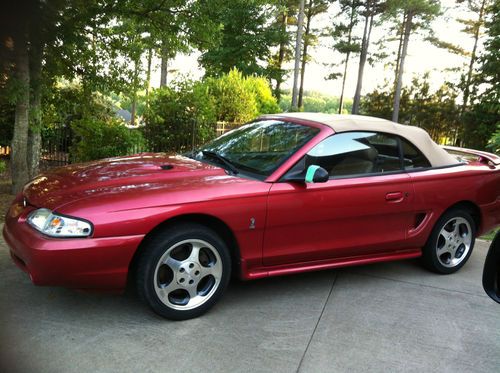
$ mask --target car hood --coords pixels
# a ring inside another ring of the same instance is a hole
[[[185,188],[189,185],[200,187],[207,183],[213,183],[214,177],[228,177],[224,169],[181,156],[174,156],[163,154],[152,154],[148,153],[131,156],[111,158],[87,163],[76,164],[58,168],[49,171],[38,176],[25,186],[23,193],[29,204],[38,207],[45,207],[53,210],[58,209],[65,205],[85,198],[129,194],[139,195],[160,189],[174,189]]]

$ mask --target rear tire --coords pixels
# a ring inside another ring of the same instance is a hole
[[[184,320],[200,316],[213,306],[222,296],[229,282],[231,271],[231,260],[228,249],[224,241],[212,230],[202,225],[193,223],[183,223],[168,228],[159,232],[147,242],[138,260],[136,285],[139,296],[159,315],[172,320]]]
[[[476,228],[474,220],[468,211],[455,208],[443,214],[437,222],[423,250],[422,260],[425,267],[434,272],[442,274],[450,274],[455,272],[464,266],[472,253],[475,242]]]

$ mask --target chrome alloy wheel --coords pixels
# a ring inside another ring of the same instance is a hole
[[[437,257],[441,265],[448,268],[453,268],[462,262],[467,255],[471,247],[473,230],[472,230],[469,222],[465,219],[461,217],[457,217],[448,220],[439,233],[436,246]]]
[[[189,239],[177,243],[170,247],[161,257],[156,266],[154,274],[154,288],[157,296],[167,306],[177,310],[189,310],[200,306],[210,299],[220,285],[223,270],[221,259],[217,250],[208,242],[198,239]]]

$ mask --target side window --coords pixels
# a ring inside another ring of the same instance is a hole
[[[306,167],[312,164],[318,165],[327,170],[332,178],[355,176],[366,174],[382,173],[402,170],[398,139],[396,136],[386,134],[371,132],[348,132],[334,135],[324,140],[313,148],[307,155],[305,161]]]
[[[425,168],[432,167],[430,163],[424,155],[413,145],[407,141],[401,138],[403,152],[404,162],[404,166],[405,170],[417,168]]]

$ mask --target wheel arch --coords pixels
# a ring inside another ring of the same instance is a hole
[[[481,225],[481,210],[475,203],[469,200],[461,200],[451,205],[443,211],[437,218],[428,236],[426,243],[422,248],[422,258],[424,266],[434,272],[441,274],[448,274],[453,273],[460,269],[466,262],[472,251],[475,237],[472,237],[471,245],[466,258],[453,267],[446,267],[441,263],[435,251],[435,247],[436,241],[431,241],[437,239],[442,226],[438,226],[439,221],[443,219],[449,213],[457,210],[467,212],[471,217],[473,221],[472,223],[476,229],[475,228],[476,237]],[[454,216],[452,213],[447,218]]]
[[[474,221],[476,232],[480,232],[481,222],[481,211],[478,205],[473,202],[469,200],[462,200],[452,205],[445,210],[440,216],[441,217],[449,211],[453,209],[461,209],[466,211],[470,214]]]
[[[220,219],[211,215],[195,213],[191,214],[185,214],[172,217],[160,223],[147,233],[139,245],[133,256],[129,266],[127,283],[129,284],[134,281],[135,274],[138,260],[144,247],[148,242],[157,232],[183,223],[196,223],[210,228],[222,238],[228,247],[233,269],[233,274],[239,276],[240,272],[240,260],[241,256],[238,242],[234,233],[226,223]]]

